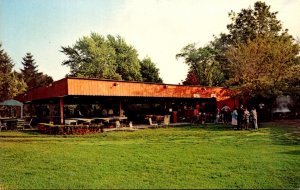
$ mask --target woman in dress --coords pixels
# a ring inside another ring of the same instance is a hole
[[[231,123],[234,129],[235,128],[236,128],[238,123],[237,122],[238,115],[237,110],[234,106],[233,112],[231,113],[232,117],[232,122]]]

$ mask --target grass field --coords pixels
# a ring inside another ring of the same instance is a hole
[[[32,132],[0,132],[0,189],[14,189],[73,188],[86,188],[90,189],[99,188],[189,188],[300,188],[300,141],[299,128],[270,123],[265,125],[257,131],[236,131],[224,126],[209,125],[204,127],[190,126],[171,128],[148,129],[131,132],[108,132],[94,135],[74,136],[57,136],[43,135]]]

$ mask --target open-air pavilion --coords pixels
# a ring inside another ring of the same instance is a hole
[[[18,99],[27,105],[35,108],[36,115],[44,118],[43,122],[53,122],[59,124],[64,124],[67,118],[75,116],[79,110],[82,116],[88,118],[97,116],[100,117],[103,109],[113,109],[114,115],[121,116],[124,114],[131,120],[140,122],[145,115],[173,115],[172,122],[178,121],[180,117],[185,118],[186,116],[193,115],[195,111],[208,113],[213,117],[215,110],[225,101],[231,100],[229,90],[224,88],[178,85],[135,82],[107,80],[89,79],[68,77],[54,82],[48,86],[36,88],[18,97]],[[46,107],[47,111],[42,109]]]

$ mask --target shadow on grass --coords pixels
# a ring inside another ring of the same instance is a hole
[[[270,137],[273,142],[273,144],[280,145],[285,145],[289,146],[300,145],[300,142],[299,129],[295,127],[292,127],[274,124],[275,123],[269,123],[271,124],[266,124],[270,129]]]
[[[296,155],[300,155],[300,150],[295,150],[294,151],[282,152],[279,153],[283,154]]]
[[[39,135],[43,134],[41,133],[36,129],[32,129],[28,130],[23,130],[22,132],[29,135]]]
[[[232,126],[231,125],[227,125],[226,127],[226,125],[216,124],[192,124],[188,125],[176,126],[174,128],[189,130],[193,130],[202,129],[216,131],[234,130]]]

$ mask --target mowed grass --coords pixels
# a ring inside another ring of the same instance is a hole
[[[192,126],[140,130],[133,132],[108,132],[100,134],[77,136],[53,136],[27,132],[0,132],[0,189],[41,189],[45,188],[49,189],[108,188],[134,189],[157,188],[261,188],[300,188],[300,143],[299,128],[284,126],[270,123],[265,125],[257,131],[236,131],[222,125]]]

